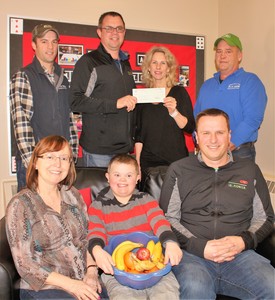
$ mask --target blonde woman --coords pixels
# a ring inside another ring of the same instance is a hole
[[[146,171],[150,167],[163,166],[167,166],[171,163],[188,155],[188,151],[185,141],[184,132],[192,133],[195,128],[195,124],[192,105],[190,98],[184,87],[176,85],[176,75],[177,65],[175,57],[167,48],[163,47],[154,46],[147,52],[143,61],[142,69],[144,85],[148,88],[165,88],[166,92],[166,96],[163,103],[155,103],[137,104],[137,114],[136,139],[135,148],[136,156],[142,175],[142,182],[144,182]]]

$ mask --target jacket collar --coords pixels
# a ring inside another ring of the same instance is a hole
[[[228,166],[233,165],[231,164],[235,162],[234,161],[232,153],[229,149],[228,152],[229,153],[227,153],[229,157],[228,163],[224,165],[219,167],[219,169],[222,168],[224,168]],[[204,165],[205,166],[213,169],[213,167],[209,167],[203,160],[202,155],[200,150],[198,154],[197,153],[197,158],[200,164]]]
[[[124,61],[129,59],[129,55],[125,52],[121,50],[119,50],[119,57],[121,61]],[[102,52],[106,55],[108,55],[111,60],[113,60],[112,56],[108,53],[102,43],[101,42],[98,48],[98,50]]]
[[[36,56],[34,56],[33,61],[33,63],[35,67],[39,73],[44,74],[45,72],[45,71],[41,65],[39,60],[38,60]],[[61,74],[61,68],[55,61],[54,64],[54,73],[58,75],[59,77]]]
[[[244,70],[242,67],[240,68],[228,76],[225,80],[228,78],[234,77],[238,77],[239,75],[240,74],[244,72]],[[215,72],[217,73],[213,73],[215,74],[213,75],[215,79],[219,81],[220,77],[220,72]]]

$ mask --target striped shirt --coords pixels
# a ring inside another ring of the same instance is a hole
[[[132,196],[127,204],[120,203],[115,197],[111,189],[108,187],[101,191],[96,199],[92,203],[88,211],[89,219],[88,237],[89,241],[89,251],[91,252],[94,245],[100,245],[103,249],[105,245],[107,245],[110,238],[116,235],[140,231],[152,235],[158,236],[162,244],[169,240],[178,241],[172,231],[169,223],[164,216],[163,212],[160,208],[157,201],[152,198],[149,194],[135,190]]]

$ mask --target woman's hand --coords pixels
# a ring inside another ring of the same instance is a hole
[[[93,249],[93,255],[96,261],[97,266],[103,270],[104,272],[104,273],[113,275],[114,273],[112,265],[113,266],[115,266],[115,264],[111,256],[108,252],[104,250],[98,245],[96,245]]]
[[[188,121],[189,120],[176,109],[177,105],[175,98],[171,97],[166,97],[164,100],[164,104],[163,104],[168,110],[169,115],[173,118],[180,129],[183,129],[186,125]]]
[[[164,100],[164,105],[163,103],[164,107],[166,107],[168,110],[169,114],[171,114],[176,110],[177,104],[176,99],[172,97],[166,97]]]
[[[72,279],[69,277],[56,272],[51,272],[53,273],[50,273],[45,282],[46,284],[53,285],[62,289],[72,295],[78,300],[95,300],[99,299],[99,295],[97,291],[101,292],[101,287],[100,287],[96,289],[94,285],[91,286],[85,282],[81,280]],[[91,279],[89,279],[89,284],[91,281]]]
[[[99,295],[96,290],[94,285],[91,286],[83,281],[75,280],[71,280],[71,281],[67,287],[66,290],[75,297],[79,300],[86,300],[84,299],[91,300],[97,300],[99,299]],[[101,286],[99,291],[100,293],[101,291]]]
[[[94,291],[99,291],[97,292],[101,293],[102,289],[101,285],[100,285],[98,273],[97,267],[91,267],[89,268],[88,268],[83,280],[84,282],[85,283],[89,285],[90,287],[94,289]]]

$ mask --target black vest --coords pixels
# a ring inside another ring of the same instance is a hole
[[[32,63],[23,69],[27,73],[31,87],[33,98],[33,115],[31,119],[31,125],[33,129],[34,138],[36,143],[42,138],[49,135],[59,135],[64,136],[68,141],[70,138],[70,117],[69,94],[69,84],[67,79],[64,75],[62,69],[55,63],[54,67],[55,69],[54,73],[58,75],[58,82],[55,86],[50,82],[36,57],[35,57]]]

